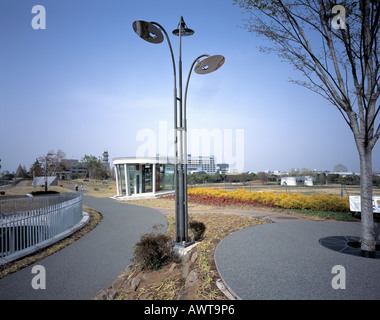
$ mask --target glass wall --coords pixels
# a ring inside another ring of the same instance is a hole
[[[152,181],[153,171],[152,173],[153,167],[154,166],[150,164],[146,164],[141,166],[143,167],[142,170],[142,193],[151,192],[153,192]]]
[[[173,190],[174,188],[174,168],[175,166],[171,164],[161,164],[159,173],[160,179],[159,184],[160,182],[160,190]],[[155,173],[158,174],[158,173],[159,172]]]
[[[115,166],[118,177],[118,180],[120,195],[127,196],[127,185],[129,188],[129,195],[153,192],[153,185],[155,188],[156,192],[174,190],[174,176],[175,164],[119,164]],[[156,171],[155,176],[155,181],[153,181],[153,171],[154,167]],[[127,170],[127,179],[130,181],[126,181],[126,176],[125,167]]]
[[[120,178],[121,192],[123,195],[126,194],[126,188],[125,173],[125,169],[124,165],[119,165]]]
[[[130,191],[131,195],[136,193],[137,192],[135,188],[136,184],[136,165],[132,164],[134,165],[127,165],[129,172],[129,181]]]

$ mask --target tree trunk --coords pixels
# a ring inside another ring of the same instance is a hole
[[[372,199],[372,149],[369,147],[364,147],[359,149],[360,162],[361,198],[361,223],[362,227],[361,238],[361,248],[363,256],[371,256],[375,254],[375,248],[376,244],[374,228],[373,208]]]

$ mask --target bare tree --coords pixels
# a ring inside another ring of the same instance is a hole
[[[380,94],[379,74],[380,66],[379,61],[380,51],[379,30],[380,0],[337,1],[329,0],[232,0],[250,14],[245,28],[249,31],[270,40],[274,46],[261,49],[267,52],[275,52],[286,61],[290,63],[304,76],[303,80],[291,80],[295,83],[313,91],[326,99],[338,109],[353,134],[360,160],[362,233],[361,240],[361,248],[364,253],[375,251],[375,240],[372,198],[372,151],[380,135],[380,126],[377,118],[379,111],[378,99]]]
[[[61,171],[65,169],[65,161],[64,161],[66,156],[64,152],[63,151],[59,149],[56,153],[52,150],[49,151],[46,155],[37,157],[37,161],[38,161],[46,166],[45,170],[48,175],[54,175]]]

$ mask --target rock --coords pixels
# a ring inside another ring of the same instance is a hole
[[[182,277],[186,279],[189,274],[191,265],[191,262],[188,262],[184,264],[183,267],[182,273]]]
[[[131,274],[134,270],[134,266],[135,265],[131,264],[129,265],[125,268],[124,274],[125,273],[127,275]]]
[[[199,279],[198,273],[196,269],[194,270],[192,270],[188,275],[185,282],[185,289],[186,289],[195,285],[198,283]]]
[[[132,290],[136,291],[142,280],[142,278],[140,277],[136,277],[132,280],[131,285]]]
[[[193,264],[195,262],[198,256],[198,252],[196,251],[192,254],[190,262],[191,261]]]
[[[139,300],[148,300],[148,299],[150,295],[149,293],[144,293],[146,294],[142,294],[138,299]]]
[[[94,299],[95,300],[107,300],[107,290],[104,290],[100,292]]]
[[[172,263],[168,271],[170,273],[172,273],[176,267],[178,265],[176,263]]]
[[[264,219],[263,219],[265,224],[272,223],[276,223],[269,217],[264,217]]]
[[[186,290],[182,292],[178,295],[177,300],[189,300],[190,298],[190,292],[187,290]]]
[[[125,278],[123,276],[119,276],[119,277],[115,279],[111,286],[113,290],[119,290],[123,285]]]
[[[151,274],[152,273],[144,273],[142,277],[142,280],[146,281],[150,278]]]
[[[107,289],[100,292],[94,299],[95,300],[113,300],[117,293],[118,292],[111,289]]]
[[[124,282],[123,289],[126,289],[127,290],[131,285],[133,279],[128,279],[128,280]]]
[[[108,300],[113,300],[117,293],[117,291],[111,290],[108,292],[107,299]]]

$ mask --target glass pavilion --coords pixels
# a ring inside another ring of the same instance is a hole
[[[174,176],[175,164],[167,158],[151,157],[137,158],[133,157],[113,158],[113,163],[115,167],[116,184],[118,197],[129,197],[146,194],[146,196],[154,196],[174,192]]]

